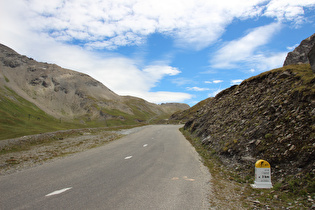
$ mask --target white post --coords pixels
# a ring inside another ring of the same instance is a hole
[[[254,188],[271,188],[273,187],[271,181],[271,172],[270,165],[267,161],[263,160],[258,160],[255,164],[255,179],[254,184],[252,184],[250,185]]]

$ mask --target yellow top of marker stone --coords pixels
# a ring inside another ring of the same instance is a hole
[[[270,165],[267,161],[263,160],[259,160],[255,163],[255,167],[258,168],[270,168]]]

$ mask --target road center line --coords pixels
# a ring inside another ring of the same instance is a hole
[[[148,145],[149,144],[144,144],[143,147],[147,147]]]
[[[128,156],[124,158],[125,160],[133,158],[131,157],[133,156]]]
[[[46,197],[52,196],[55,195],[60,194],[73,188],[71,187],[67,188],[66,188],[59,190],[55,191],[46,195]]]

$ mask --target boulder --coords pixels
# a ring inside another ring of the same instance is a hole
[[[292,52],[289,52],[284,62],[283,66],[285,66],[293,64],[304,64],[309,63],[308,55],[315,43],[315,34],[312,35],[301,42],[299,46],[295,48]]]

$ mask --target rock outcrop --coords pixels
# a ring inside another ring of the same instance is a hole
[[[315,73],[315,46],[314,44],[310,51],[308,55],[308,58],[313,72]]]
[[[284,62],[283,66],[295,64],[305,64],[309,63],[308,55],[315,43],[315,34],[312,35],[301,42],[299,46],[295,48],[292,52],[289,52]]]

